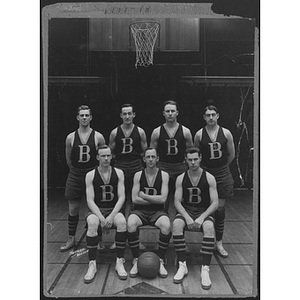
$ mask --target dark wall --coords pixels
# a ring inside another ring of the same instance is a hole
[[[108,143],[109,134],[112,129],[120,124],[119,109],[122,104],[130,102],[134,104],[136,112],[135,123],[145,130],[149,141],[152,130],[165,121],[162,115],[162,103],[170,98],[178,102],[179,112],[178,121],[192,130],[193,136],[205,123],[202,116],[204,107],[209,103],[216,105],[220,112],[220,125],[229,129],[233,134],[239,156],[239,160],[232,163],[231,167],[236,187],[244,186],[252,187],[252,163],[249,149],[253,146],[253,86],[240,85],[238,80],[229,86],[224,84],[200,84],[196,82],[192,84],[182,80],[182,76],[198,76],[206,74],[213,76],[253,76],[253,41],[249,40],[249,36],[236,41],[212,39],[206,43],[205,60],[203,48],[199,53],[162,53],[155,53],[154,65],[147,68],[140,67],[135,68],[135,52],[91,52],[88,48],[88,19],[51,19],[50,23],[49,40],[49,93],[47,101],[48,109],[48,185],[52,187],[64,186],[68,171],[65,161],[64,150],[65,139],[68,133],[77,129],[78,125],[76,118],[77,107],[82,104],[87,104],[92,108],[93,114],[92,127],[102,133]],[[240,114],[243,96],[245,100],[242,113],[242,124],[237,126]],[[92,76],[103,77],[103,80],[93,81]],[[81,76],[76,82],[69,79],[73,76]],[[248,138],[245,128],[241,139],[242,128],[245,124],[248,131]],[[66,76],[70,78],[58,79],[57,76]]]

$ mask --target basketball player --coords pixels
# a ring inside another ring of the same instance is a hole
[[[127,235],[126,220],[124,214],[125,193],[124,184],[124,175],[122,170],[115,168],[110,165],[112,157],[111,150],[108,146],[104,145],[98,149],[97,159],[100,165],[86,175],[86,184],[87,202],[89,210],[86,216],[87,227],[88,227],[86,238],[89,258],[89,267],[84,279],[84,283],[91,283],[94,279],[97,271],[96,264],[96,260],[98,240],[98,227],[100,226],[102,231],[108,231],[113,226],[117,228],[115,236],[116,246],[116,253],[117,257],[116,262],[115,269],[119,278],[123,280],[127,279],[127,273],[124,268],[124,252],[126,244]]]
[[[174,203],[177,213],[173,222],[173,241],[179,264],[179,267],[173,279],[173,283],[181,283],[188,272],[186,261],[186,246],[184,234],[185,228],[203,232],[202,246],[200,251],[202,255],[201,280],[201,285],[203,289],[210,289],[211,285],[211,281],[209,275],[209,268],[214,248],[214,242],[215,234],[213,213],[218,209],[218,196],[216,188],[216,182],[213,176],[200,167],[201,155],[199,149],[195,147],[191,147],[186,150],[186,161],[188,165],[188,170],[177,177]]]
[[[162,125],[154,129],[152,133],[151,138],[150,146],[158,150],[160,157],[158,164],[158,167],[163,170],[169,173],[170,178],[170,182],[169,186],[170,192],[174,193],[175,187],[175,181],[177,176],[187,170],[187,166],[184,157],[185,149],[193,145],[192,136],[190,130],[177,122],[177,117],[179,113],[176,102],[172,100],[167,100],[164,104],[163,116],[165,117],[165,123]]]
[[[75,236],[79,219],[79,212],[80,200],[85,194],[85,175],[97,165],[96,152],[97,147],[105,144],[105,140],[102,134],[94,130],[89,126],[92,119],[92,113],[90,107],[83,105],[77,109],[77,119],[79,123],[79,128],[67,136],[65,144],[65,149],[66,161],[69,168],[69,173],[66,184],[65,193],[65,199],[68,200],[69,206],[68,226],[69,230],[69,238],[65,244],[61,246],[60,251],[67,251],[75,245]]]
[[[134,206],[133,210],[129,216],[127,221],[128,235],[128,241],[133,257],[133,266],[130,272],[130,277],[137,277],[138,273],[138,269],[137,265],[139,253],[139,233],[138,228],[143,225],[152,225],[158,227],[160,230],[158,245],[158,255],[160,259],[159,277],[165,278],[169,275],[166,269],[165,269],[163,260],[165,257],[171,236],[170,227],[170,220],[165,205],[168,193],[168,188],[169,174],[157,168],[157,162],[159,159],[156,149],[152,148],[149,148],[145,151],[143,160],[146,164],[146,168],[144,170],[137,172],[134,176],[134,182],[132,192],[132,199]]]
[[[217,253],[224,258],[228,258],[228,252],[223,248],[222,239],[224,230],[225,216],[225,205],[226,199],[232,198],[233,194],[233,186],[234,182],[230,172],[229,165],[233,160],[235,156],[235,149],[232,135],[230,131],[218,125],[219,114],[217,108],[212,105],[205,107],[204,118],[207,124],[204,128],[200,129],[196,134],[194,138],[195,145],[200,149],[202,156],[201,167],[213,175],[216,179],[219,198],[219,207],[215,214],[216,246]]]
[[[126,198],[131,204],[131,194],[133,177],[136,172],[143,169],[142,158],[143,153],[147,146],[147,142],[146,135],[144,130],[133,123],[135,116],[134,108],[132,104],[124,104],[121,108],[120,116],[122,120],[122,124],[116,128],[112,130],[110,134],[109,141],[109,145],[112,150],[115,161],[114,166],[124,171],[125,179],[125,190]],[[140,244],[140,248],[143,250],[145,249],[144,245]],[[114,249],[115,247],[115,243],[109,248]],[[100,245],[98,248],[102,248],[104,246]],[[128,214],[126,212],[126,217]]]

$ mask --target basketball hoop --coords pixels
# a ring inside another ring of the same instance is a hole
[[[159,22],[151,21],[140,21],[133,23],[129,26],[133,36],[135,42],[136,50],[136,60],[135,67],[140,66],[148,67],[151,64],[153,64],[153,53],[154,47],[158,34],[160,26]]]

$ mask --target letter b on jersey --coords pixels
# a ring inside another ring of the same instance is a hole
[[[133,151],[133,147],[132,145],[133,143],[133,139],[131,138],[122,138],[123,143],[123,147],[122,154],[132,153],[131,152]]]
[[[222,157],[221,144],[219,142],[215,142],[213,143],[209,143],[210,151],[210,159],[218,159]]]
[[[178,142],[176,139],[168,139],[166,140],[167,144],[167,155],[177,155],[178,151],[178,150],[177,146]]]
[[[112,201],[114,199],[113,186],[109,185],[103,185],[102,187],[101,185],[102,193],[102,201]]]
[[[90,147],[87,145],[80,145],[78,146],[79,148],[79,157],[78,162],[83,163],[87,163],[90,159]]]
[[[200,203],[202,199],[200,195],[201,194],[201,190],[197,187],[190,187],[189,189],[188,187],[189,195],[189,203]]]

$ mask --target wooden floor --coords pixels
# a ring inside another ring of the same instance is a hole
[[[84,254],[79,257],[71,257],[69,251],[63,253],[59,251],[60,246],[67,240],[68,234],[67,227],[68,207],[66,202],[63,198],[64,189],[50,189],[48,193],[47,218],[45,222],[44,261],[44,295],[48,297],[92,297],[104,295],[124,295],[129,296],[155,295],[172,297],[177,296],[185,297],[198,295],[202,297],[219,296],[250,296],[254,294],[253,285],[256,267],[255,257],[256,249],[253,245],[253,201],[252,190],[236,190],[234,198],[226,202],[226,220],[223,241],[225,248],[231,253],[227,259],[222,258],[216,254],[213,255],[210,270],[210,277],[213,285],[209,291],[203,290],[200,284],[200,277],[201,257],[199,252],[202,238],[201,234],[194,232],[186,232],[186,239],[190,251],[187,260],[189,274],[184,280],[182,284],[173,284],[173,277],[176,271],[174,264],[175,253],[172,238],[167,253],[167,269],[170,275],[165,279],[158,278],[146,279],[140,277],[124,280],[119,280],[115,272],[115,253],[109,250],[109,246],[113,243],[115,233],[112,229],[109,234],[104,235],[104,239],[107,250],[96,257],[98,273],[93,283],[84,285],[83,279],[88,267],[88,255]],[[83,201],[80,212],[80,220],[76,235],[77,247],[73,250],[86,249],[84,213],[86,209],[86,205]],[[157,242],[159,230],[153,229],[149,230],[141,229],[140,234],[140,240],[146,245],[148,250],[153,250]],[[125,251],[126,269],[129,273],[132,257],[128,245]]]

